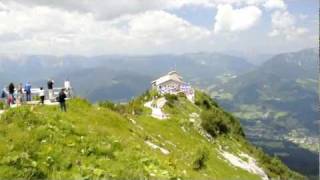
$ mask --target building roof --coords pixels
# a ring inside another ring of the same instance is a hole
[[[176,71],[172,71],[167,74],[168,75],[163,76],[156,80],[152,82],[152,84],[159,85],[169,81],[174,81],[180,83],[186,83],[182,80],[183,78],[181,76],[180,77]]]

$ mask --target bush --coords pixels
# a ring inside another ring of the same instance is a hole
[[[200,116],[202,120],[201,125],[208,133],[214,137],[215,137],[222,134],[226,134],[230,131],[226,121],[224,119],[220,118],[219,117],[219,116],[212,111],[203,111]]]
[[[0,101],[0,110],[6,109],[5,108],[5,102],[4,101]]]
[[[203,147],[201,148],[199,148],[196,153],[195,158],[193,162],[193,169],[198,171],[199,170],[204,169],[206,166],[206,161],[207,161],[209,156],[209,152],[207,148]]]
[[[165,99],[167,100],[166,105],[170,106],[168,107],[173,107],[175,102],[178,100],[178,96],[173,94],[165,94]]]
[[[176,95],[181,98],[185,98],[186,99],[187,98],[185,93],[181,92],[180,92]]]
[[[219,107],[217,103],[209,96],[206,94],[196,91],[195,98],[195,104],[200,107],[202,107],[206,109],[211,109],[213,107]]]
[[[131,113],[135,115],[141,115],[143,112],[143,104],[142,104],[143,102],[141,100],[137,99],[135,100],[131,100],[133,101],[129,102],[128,107],[128,111],[129,115]]]
[[[111,110],[116,111],[117,109],[116,108],[116,104],[112,103],[114,102],[108,101],[101,101],[103,102],[99,102],[98,105],[101,107],[107,108]]]

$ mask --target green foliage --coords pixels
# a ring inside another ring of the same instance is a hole
[[[142,94],[141,98],[143,98],[143,100],[148,101],[153,100],[151,99],[157,98],[161,96],[156,89],[150,89],[152,90],[148,90],[144,92],[146,93]]]
[[[226,119],[219,116],[217,116],[217,114],[212,111],[203,111],[200,116],[202,121],[201,124],[201,125],[208,133],[214,137],[215,137],[219,135],[226,134],[230,132],[230,128],[228,126],[228,122]]]
[[[115,106],[118,106],[114,103],[110,101],[101,101],[103,102],[98,102],[98,105],[101,107],[107,108],[114,111],[117,111],[117,107]]]
[[[195,104],[200,107],[207,109],[211,109],[213,107],[219,108],[217,107],[219,107],[217,103],[208,95],[199,91],[196,91],[195,94]]]
[[[130,101],[128,105],[128,110],[130,114],[130,112],[134,115],[141,115],[143,112],[143,101],[140,99],[136,99],[131,101]]]
[[[216,137],[220,135],[232,133],[231,134],[241,137],[245,136],[240,124],[238,120],[233,117],[230,113],[226,112],[219,108],[219,107],[215,101],[213,101],[211,97],[205,94],[198,91],[196,93],[196,100],[195,104],[201,108],[203,108],[203,110],[200,115],[201,121],[201,125],[208,133],[214,137]]]
[[[106,108],[113,111],[118,112],[118,113],[123,115],[134,114],[136,113],[141,114],[143,110],[140,107],[138,101],[132,101],[127,104],[117,104],[110,101],[102,101],[98,103],[98,105],[99,107]]]
[[[5,102],[1,100],[0,101],[0,110],[6,109],[5,108]]]
[[[32,96],[32,100],[36,101],[40,101],[40,96]]]
[[[201,147],[200,149],[199,147],[195,155],[195,157],[193,163],[193,169],[197,171],[201,170],[205,168],[206,168],[206,162],[208,161],[209,155],[209,150],[205,147]]]
[[[167,105],[172,108],[173,107],[175,102],[178,100],[178,96],[173,94],[165,94],[164,96],[167,101],[166,104]]]
[[[186,99],[187,98],[185,93],[181,92],[180,92],[176,95],[180,98],[185,98]]]

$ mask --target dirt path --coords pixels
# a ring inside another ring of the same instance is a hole
[[[144,106],[149,108],[153,111],[152,112],[151,116],[158,119],[163,120],[168,118],[166,114],[162,111],[162,109],[166,102],[166,99],[165,98],[161,98],[159,99],[155,99],[157,100],[150,101],[146,103],[145,104]]]

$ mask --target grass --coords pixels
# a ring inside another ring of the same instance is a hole
[[[232,117],[219,108],[217,104],[202,93],[197,95],[198,105],[192,104],[183,97],[173,98],[171,106],[165,106],[165,112],[169,114],[170,119],[165,121],[156,120],[150,116],[150,110],[143,107],[143,103],[151,97],[141,97],[134,100],[127,105],[115,106],[111,103],[102,103],[98,106],[81,99],[74,99],[68,102],[68,113],[61,113],[58,107],[50,106],[25,106],[9,110],[0,116],[0,179],[242,179],[255,180],[261,177],[233,166],[223,159],[219,153],[220,147],[233,153],[247,152],[257,158],[261,157],[238,133],[220,135],[212,142],[202,136],[195,126],[201,123],[201,117],[196,118],[196,122],[190,122],[190,113],[200,114],[207,108],[213,108],[227,119]],[[144,142],[149,141],[169,151],[168,155],[163,154],[159,149],[153,149]],[[292,172],[285,169],[286,174]],[[131,113],[133,110],[140,113]],[[144,96],[149,96],[147,92]]]

